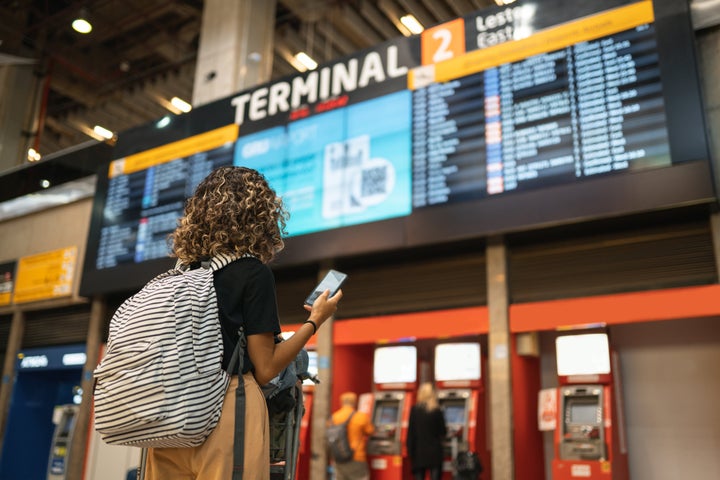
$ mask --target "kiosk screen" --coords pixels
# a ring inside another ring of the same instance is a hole
[[[586,400],[582,401],[570,401],[567,406],[568,411],[567,422],[573,424],[596,424],[600,422],[599,406],[597,401],[591,401]]]
[[[382,405],[378,407],[377,411],[375,425],[392,425],[398,422],[398,405]]]
[[[447,405],[444,409],[445,420],[447,424],[465,424],[465,409],[463,405]]]

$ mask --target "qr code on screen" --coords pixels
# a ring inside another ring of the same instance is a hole
[[[364,169],[362,172],[362,182],[361,197],[367,197],[377,195],[383,195],[387,193],[387,166],[379,166],[379,167]]]

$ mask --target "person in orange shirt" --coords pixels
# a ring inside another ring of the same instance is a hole
[[[371,421],[369,415],[363,412],[357,411],[357,395],[352,392],[346,392],[340,395],[340,399],[341,407],[332,414],[331,422],[334,424],[339,424],[344,422],[354,413],[347,427],[349,443],[354,452],[352,460],[348,462],[339,463],[335,463],[336,480],[369,480],[370,476],[369,467],[367,463],[366,446],[368,438],[374,431],[374,426]]]

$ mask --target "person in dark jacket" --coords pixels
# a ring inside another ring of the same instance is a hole
[[[407,449],[410,460],[412,472],[415,480],[424,480],[426,474],[429,470],[431,480],[440,480],[442,475],[443,454],[443,441],[446,435],[446,426],[443,413],[439,405],[436,392],[432,383],[426,382],[421,385],[418,390],[416,404],[412,407],[409,419],[407,439]]]

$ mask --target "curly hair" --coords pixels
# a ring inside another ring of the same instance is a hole
[[[172,254],[186,265],[206,260],[218,254],[253,255],[266,264],[284,247],[283,236],[288,215],[281,200],[270,186],[264,176],[255,170],[243,167],[220,167],[209,174],[197,187],[192,197],[187,200],[183,216],[178,222],[178,226],[168,239],[172,246]]]

